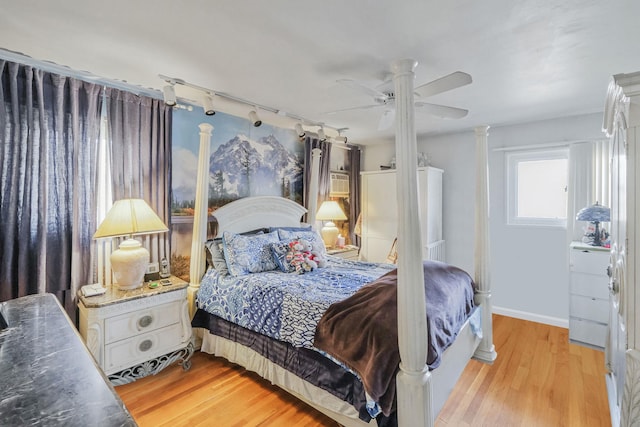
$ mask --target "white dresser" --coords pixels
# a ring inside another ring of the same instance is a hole
[[[569,337],[570,341],[604,349],[609,315],[608,296],[609,298],[607,268],[609,261],[609,248],[591,246],[578,242],[572,242],[570,246],[570,286]]]
[[[396,170],[361,172],[362,200],[361,204],[362,226],[360,260],[374,262],[385,262],[390,249],[397,234],[398,224],[397,203]],[[444,261],[444,242],[442,238],[442,186],[443,170],[432,167],[419,167],[418,172],[418,191],[420,195],[419,205],[423,250],[423,259],[428,259]]]

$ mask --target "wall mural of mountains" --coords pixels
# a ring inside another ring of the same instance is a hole
[[[253,140],[245,135],[237,135],[232,139],[221,145],[211,154],[209,172],[211,177],[209,194],[211,199],[216,200],[235,199],[243,197],[261,195],[275,195],[295,199],[296,194],[301,193],[302,187],[302,164],[297,155],[288,151],[272,133],[270,135]]]
[[[304,147],[293,130],[278,128],[265,124],[255,129],[247,119],[220,113],[206,117],[198,107],[193,111],[175,110],[173,116],[173,136],[172,193],[172,216],[189,216],[193,214],[197,169],[197,158],[199,147],[199,123],[210,123],[214,127],[211,140],[209,168],[209,210],[213,211],[224,204],[242,197],[262,195],[271,195],[282,196],[302,203]]]

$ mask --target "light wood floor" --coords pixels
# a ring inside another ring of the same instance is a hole
[[[471,360],[435,423],[438,427],[481,426],[610,426],[605,382],[603,353],[598,351],[569,343],[566,329],[494,315],[494,341],[498,354],[498,360],[491,366]],[[335,422],[250,372],[218,358],[198,352],[194,355],[191,371],[185,372],[176,364],[158,374],[115,388],[140,426],[213,426],[217,427],[272,426],[338,426]]]

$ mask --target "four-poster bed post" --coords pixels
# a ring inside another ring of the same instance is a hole
[[[315,221],[317,210],[317,206],[319,187],[319,177],[320,159],[322,150],[318,148],[313,148],[311,154],[311,169],[309,189],[309,194],[308,192],[309,199],[307,203],[308,208],[306,220],[309,224],[315,227]]]
[[[492,314],[489,259],[489,210],[488,187],[488,144],[487,140],[489,126],[479,126],[475,128],[476,142],[476,192],[475,225],[474,267],[475,273],[474,278],[477,288],[475,296],[475,302],[482,307],[482,319],[483,337],[478,348],[474,354],[474,358],[487,363],[492,363],[497,356],[493,342]]]
[[[393,78],[396,97],[396,141],[398,220],[398,301],[398,338],[401,361],[400,370],[397,376],[397,409],[399,426],[433,426],[434,420],[432,407],[431,384],[431,375],[426,365],[427,355],[427,334],[422,246],[418,208],[417,171],[417,144],[414,119],[414,99],[413,92],[414,70],[418,63],[414,60],[406,59],[392,63]]]
[[[199,125],[200,131],[200,136],[199,151],[195,201],[190,264],[190,282],[188,290],[189,313],[192,318],[196,310],[195,303],[196,294],[200,286],[201,279],[205,271],[205,254],[204,243],[207,239],[208,209],[208,185],[210,149],[210,141],[212,132],[214,128],[209,124],[203,123]]]

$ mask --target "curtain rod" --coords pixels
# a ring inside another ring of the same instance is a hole
[[[110,79],[98,76],[87,71],[78,71],[66,66],[60,65],[49,61],[37,60],[26,55],[0,48],[0,58],[25,65],[37,68],[47,72],[51,72],[68,77],[76,78],[88,82],[111,87],[131,92],[137,95],[144,95],[158,99],[163,99],[162,93],[158,90],[153,89],[127,83],[123,81]]]
[[[576,140],[564,141],[551,142],[547,143],[536,144],[520,145],[505,147],[497,147],[492,149],[492,151],[504,152],[509,151],[513,151],[543,148],[560,147],[581,143],[594,142],[605,141],[608,139],[604,137],[602,138],[593,138]]]

